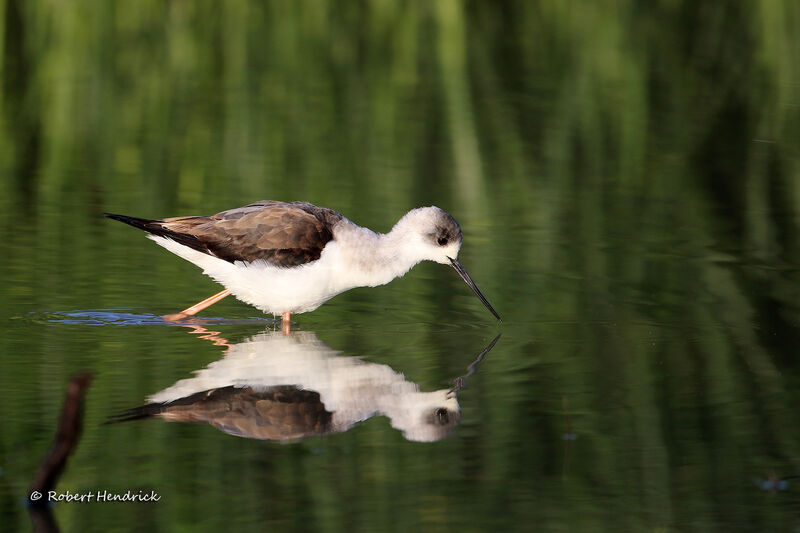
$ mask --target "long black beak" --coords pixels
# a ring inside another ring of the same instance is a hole
[[[499,320],[501,320],[501,318],[488,301],[480,291],[469,275],[461,262],[456,259],[449,258],[453,267],[481,301],[494,316]]]

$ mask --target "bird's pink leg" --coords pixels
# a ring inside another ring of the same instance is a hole
[[[180,312],[161,316],[166,321],[178,321],[193,315],[212,305],[230,294],[229,290],[225,289],[214,295]]]
[[[288,336],[291,332],[291,324],[290,320],[291,314],[290,312],[284,312],[282,315],[282,333]]]

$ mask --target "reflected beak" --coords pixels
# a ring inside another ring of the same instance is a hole
[[[469,275],[461,262],[456,259],[450,258],[448,257],[453,267],[472,290],[479,299],[498,320],[501,320],[501,318],[488,301],[480,291]]]

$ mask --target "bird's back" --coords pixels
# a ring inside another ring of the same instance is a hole
[[[333,239],[333,227],[345,217],[336,211],[303,202],[283,202],[266,200],[253,203],[243,207],[228,210],[209,216],[191,216],[166,218],[162,220],[151,220],[119,215],[106,215],[112,218],[142,229],[153,235],[166,238],[197,251],[231,262],[242,261],[250,263],[261,260],[277,267],[292,267],[318,260],[326,244]]]

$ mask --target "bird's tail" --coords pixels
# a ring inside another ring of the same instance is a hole
[[[187,231],[177,231],[169,227],[170,222],[183,221],[195,219],[204,219],[204,217],[187,217],[165,220],[156,220],[146,219],[117,214],[105,213],[106,217],[122,222],[147,232],[152,235],[168,238],[181,244],[203,253],[214,255],[207,244],[201,241],[194,235]]]
[[[103,425],[149,418],[156,416],[163,412],[165,408],[165,404],[159,403],[150,403],[118,413],[109,416]]]
[[[103,214],[110,219],[116,220],[146,231],[150,233],[156,233],[162,230],[161,221],[140,218],[123,215],[107,213]]]

